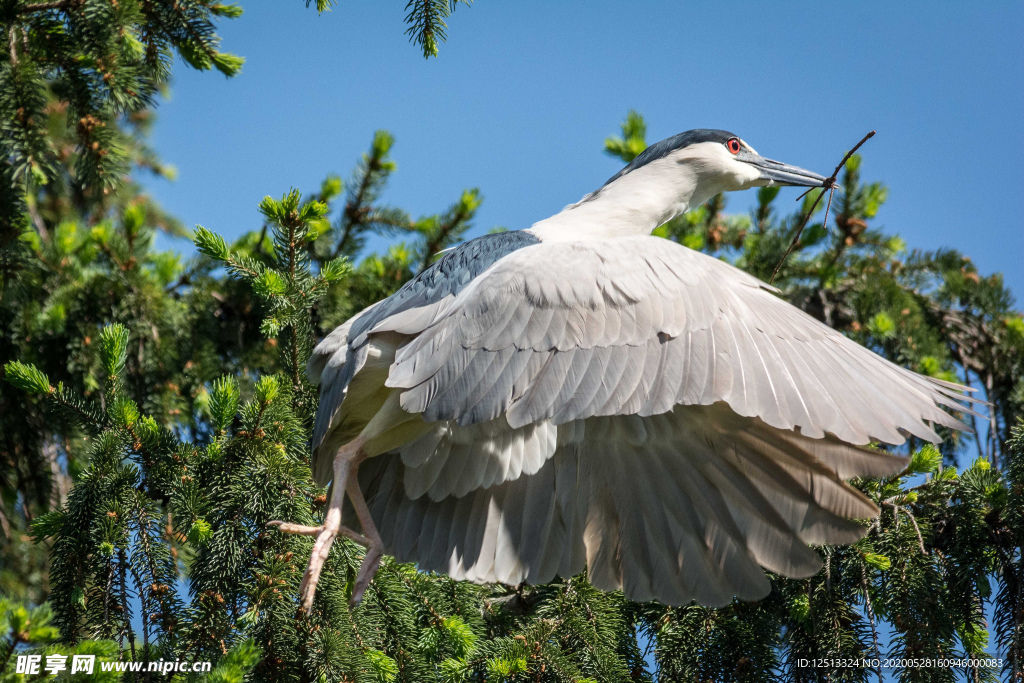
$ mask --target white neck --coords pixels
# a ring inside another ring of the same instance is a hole
[[[656,228],[688,210],[695,198],[696,181],[695,173],[684,164],[679,164],[674,160],[664,159],[642,167],[622,176],[576,204],[568,206],[558,214],[534,224],[529,231],[544,241],[570,241],[578,239],[606,239],[650,234]]]
[[[648,235],[658,227],[723,191],[741,189],[740,180],[717,170],[726,162],[732,163],[724,146],[714,143],[700,143],[679,150],[627,173],[575,204],[568,206],[556,215],[536,223],[527,230],[544,241],[572,241]],[[735,164],[741,173],[753,174],[743,186],[749,186],[757,176],[756,170],[745,164]]]

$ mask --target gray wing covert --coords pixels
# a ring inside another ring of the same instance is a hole
[[[406,312],[424,308],[456,295],[485,270],[505,256],[521,248],[540,243],[532,234],[522,231],[510,231],[485,235],[468,241],[443,254],[439,259],[421,272],[394,294],[378,304],[371,315],[363,316],[352,326],[351,338],[356,346],[363,343],[368,332],[385,320]]]
[[[319,453],[319,448],[331,430],[337,426],[337,419],[352,379],[365,365],[367,358],[367,336],[370,330],[389,321],[395,331],[406,329],[420,331],[416,319],[433,320],[455,296],[490,266],[505,256],[521,248],[538,243],[538,239],[529,233],[516,231],[485,235],[468,241],[449,251],[407,283],[393,295],[368,307],[334,330],[316,346],[307,364],[307,374],[311,382],[321,384],[320,400],[314,426],[313,446],[314,450],[313,466],[314,476],[318,483],[325,484],[331,477],[330,459]]]

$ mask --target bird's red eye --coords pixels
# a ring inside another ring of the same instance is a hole
[[[735,155],[739,153],[741,146],[740,142],[738,138],[730,138],[726,143],[727,148],[731,153]]]

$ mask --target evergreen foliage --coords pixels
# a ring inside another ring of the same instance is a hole
[[[470,188],[441,213],[416,218],[381,201],[394,165],[392,135],[380,130],[348,180],[331,175],[308,197],[295,191],[259,204],[266,224],[231,243],[203,227],[192,234],[199,254],[188,259],[152,248],[156,231],[184,232],[125,175],[132,169],[171,173],[144,143],[150,106],[176,50],[194,67],[234,72],[241,61],[219,52],[212,19],[237,16],[237,7],[215,3],[84,0],[33,3],[20,0],[4,5],[4,27],[13,47],[0,60],[0,102],[5,164],[0,213],[0,353],[6,382],[0,383],[0,592],[0,680],[21,680],[9,672],[11,657],[25,652],[90,653],[121,660],[208,659],[217,663],[207,680],[334,681],[867,681],[891,674],[899,681],[1024,680],[1024,423],[1024,322],[998,275],[985,277],[959,252],[915,252],[873,223],[887,192],[882,183],[862,181],[863,159],[854,155],[846,165],[831,215],[812,220],[776,282],[788,300],[888,358],[919,372],[979,386],[991,405],[975,420],[982,439],[952,435],[938,448],[912,443],[908,469],[888,479],[855,482],[883,510],[862,541],[850,547],[819,548],[827,563],[819,575],[802,581],[772,577],[773,591],[766,600],[719,608],[633,603],[589,586],[585,574],[534,587],[465,584],[386,559],[358,609],[345,606],[363,551],[349,540],[334,543],[311,616],[297,614],[298,585],[313,541],[266,528],[272,518],[315,525],[327,498],[310,480],[308,444],[318,394],[301,372],[314,340],[365,306],[392,293],[470,229],[482,196]],[[762,188],[751,216],[729,216],[722,196],[658,229],[656,234],[731,261],[764,279],[770,276],[797,229],[803,212],[781,216],[775,188]],[[411,35],[427,56],[435,54],[455,2],[411,1],[406,8]],[[646,146],[645,120],[633,111],[605,151],[628,162]],[[969,659],[974,668],[814,665],[815,659]],[[364,255],[371,235],[394,240],[385,253]],[[982,665],[991,652],[1003,658],[1002,668]]]
[[[260,333],[256,298],[247,284],[224,278],[210,258],[189,258],[151,248],[157,231],[184,237],[189,231],[142,192],[136,176],[148,172],[172,179],[175,172],[148,145],[145,138],[155,119],[150,105],[163,88],[173,55],[185,49],[195,65],[210,69],[233,60],[219,51],[213,21],[240,16],[239,6],[190,0],[104,0],[44,2],[17,1],[4,4],[0,16],[11,49],[0,51],[0,128],[0,363],[17,358],[89,398],[102,393],[95,346],[101,327],[118,320],[130,328],[135,348],[128,358],[125,382],[132,399],[162,426],[194,436],[205,427],[194,420],[213,380],[225,374],[244,378],[277,368],[274,350]],[[13,597],[39,602],[47,595],[46,547],[29,542],[28,526],[35,517],[63,504],[86,448],[64,409],[53,412],[9,383],[0,382],[0,549],[0,590]],[[341,321],[354,308],[391,293],[431,256],[426,241],[443,249],[469,227],[480,195],[468,190],[454,214],[411,220],[405,212],[376,204],[394,166],[388,157],[394,138],[382,131],[352,181],[336,222],[318,225],[327,233],[309,245],[318,267],[360,251],[367,233],[407,234],[417,241],[364,264],[354,279],[361,293],[349,298],[333,287],[317,321],[321,328]],[[19,136],[9,128],[20,110],[7,87],[13,82],[11,55],[30,83],[36,108],[24,115],[34,133]],[[265,232],[247,234],[234,250],[260,262],[268,257],[270,241]],[[82,120],[101,130],[106,147],[88,153]],[[339,200],[344,183],[329,177],[322,189],[323,201]],[[92,162],[114,163],[106,173]],[[334,240],[336,228],[349,237]]]
[[[406,16],[405,20],[408,25],[406,32],[410,37],[410,41],[420,47],[425,58],[436,57],[438,53],[438,44],[447,40],[447,27],[445,20],[453,13],[459,3],[470,5],[473,0],[409,0],[406,6]]]
[[[19,683],[31,677],[17,672],[16,660],[20,657],[40,656],[39,673],[30,679],[37,679],[47,675],[47,659],[56,655],[65,672],[73,671],[69,661],[75,655],[93,656],[93,672],[71,676],[71,680],[85,680],[113,683],[122,680],[122,673],[115,670],[105,672],[99,662],[121,662],[121,650],[116,641],[103,639],[86,640],[73,645],[61,642],[59,630],[51,624],[53,615],[49,605],[45,604],[32,608],[0,598],[0,683]],[[219,659],[217,665],[208,672],[199,675],[191,674],[183,678],[196,683],[240,683],[246,674],[256,663],[259,652],[251,640],[242,640]]]
[[[220,49],[213,21],[238,16],[242,13],[238,6],[192,0],[157,2],[90,0],[59,0],[51,2],[14,1],[5,3],[3,21],[5,49],[0,54],[0,157],[2,163],[0,223],[4,245],[17,238],[25,212],[38,200],[39,189],[61,180],[68,182],[72,193],[93,204],[101,204],[130,168],[131,156],[122,131],[122,120],[150,107],[167,79],[174,55],[179,55],[194,68],[204,70],[214,68],[229,76],[238,72],[244,60]],[[47,127],[54,113],[64,117],[72,148],[69,155],[61,149]]]

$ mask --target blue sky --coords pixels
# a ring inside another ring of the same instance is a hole
[[[984,272],[1002,271],[1017,295],[1024,291],[1024,222],[1020,207],[1024,186],[1024,49],[1024,3],[835,3],[559,2],[480,0],[455,12],[439,58],[426,61],[403,34],[403,1],[360,3],[344,0],[322,16],[298,1],[242,0],[245,16],[222,24],[223,48],[248,59],[240,76],[230,79],[177,66],[171,99],[161,104],[154,140],[157,150],[180,170],[178,181],[145,180],[152,194],[190,226],[198,223],[232,237],[260,225],[256,205],[264,194],[280,195],[291,186],[313,191],[328,172],[346,175],[378,127],[395,134],[398,171],[384,199],[419,216],[443,210],[465,187],[479,187],[486,198],[475,226],[478,233],[496,225],[523,229],[600,185],[620,164],[600,152],[631,106],[647,116],[650,142],[697,126],[733,130],[765,155],[828,174],[846,149],[872,128],[879,134],[863,148],[865,178],[886,181],[891,193],[878,222],[917,248],[955,247],[969,254]],[[746,212],[754,200],[750,192],[731,197],[729,211]],[[779,207],[788,211],[799,190],[784,190]]]

